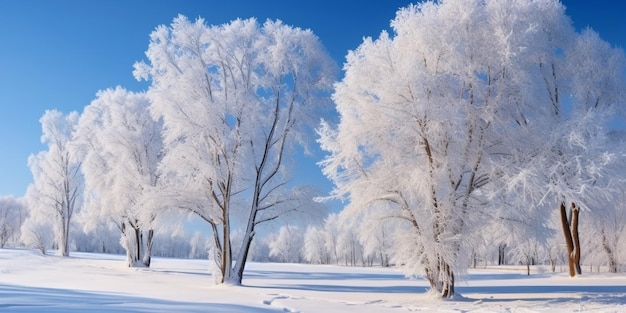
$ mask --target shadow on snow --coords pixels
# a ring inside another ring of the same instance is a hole
[[[381,293],[393,293],[424,294],[429,288],[427,282],[422,278],[415,279],[415,286],[399,285],[393,285],[393,283],[407,278],[400,273],[352,273],[318,272],[313,273],[265,270],[251,270],[244,273],[244,287],[265,288],[271,289],[276,288],[309,291],[330,292]],[[518,286],[511,285],[473,286],[464,286],[460,283],[456,288],[456,292],[461,295],[454,300],[463,301],[477,301],[492,302],[515,301],[545,301],[551,294],[555,294],[553,303],[580,301],[610,304],[626,304],[626,286],[561,285],[540,285]],[[508,273],[482,274],[469,274],[465,276],[465,281],[501,280],[499,281],[532,279],[549,277],[549,274],[537,274],[530,277],[523,273]],[[262,282],[251,284],[245,283],[246,278],[280,280],[286,281],[269,284]],[[480,294],[497,295],[498,299],[477,299],[469,298],[473,294]],[[365,281],[390,281],[390,286],[370,286]],[[516,299],[515,295],[525,294],[530,296]],[[333,284],[327,281],[340,281],[344,283]],[[563,294],[571,294],[571,297],[563,297]],[[315,283],[323,280],[329,283]],[[534,293],[538,297],[531,297]],[[467,294],[468,298],[461,296]],[[506,295],[512,295],[507,299]]]
[[[359,280],[382,281],[386,280],[393,281],[402,280],[406,279],[406,276],[400,273],[362,273],[314,272],[297,272],[285,271],[263,270],[246,270],[244,274],[244,280],[247,278],[267,278],[274,279],[297,280]]]
[[[0,284],[0,312],[58,313],[73,312],[126,312],[130,313],[149,312],[161,313],[170,312],[187,312],[196,313],[204,312],[276,312],[276,310],[234,304],[216,303],[200,303],[171,301],[153,298],[149,298],[110,293],[101,293],[62,289],[27,287]]]

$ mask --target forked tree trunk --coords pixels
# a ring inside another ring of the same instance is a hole
[[[565,203],[560,203],[560,212],[561,222],[566,244],[567,247],[569,272],[570,277],[574,277],[577,273],[580,274],[582,273],[580,266],[580,245],[578,229],[579,210],[573,202],[572,204],[571,213],[571,225],[566,212]]]
[[[455,285],[454,274],[451,266],[446,263],[441,255],[438,255],[436,261],[438,265],[433,269],[426,267],[426,277],[429,282],[431,289],[441,295],[442,298],[453,298],[455,291]]]
[[[150,229],[147,233],[147,240],[144,241],[144,232],[135,224],[128,221],[121,224],[121,243],[126,251],[127,263],[127,267],[150,267],[152,247],[153,243],[154,231]]]

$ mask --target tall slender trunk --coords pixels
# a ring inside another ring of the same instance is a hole
[[[141,247],[143,243],[142,242],[142,238],[140,229],[138,227],[134,227],[134,237],[136,245],[135,246],[136,249],[135,254],[133,259],[133,263],[137,263],[141,258]]]
[[[219,230],[218,232],[217,224],[213,222],[210,222],[212,229],[215,247],[215,254],[213,255],[214,261],[216,264],[218,268],[222,269],[222,258],[223,250],[221,242],[219,235]]]
[[[69,221],[67,217],[63,216],[60,218],[62,219],[61,224],[62,224],[61,237],[59,243],[59,254],[63,257],[68,257],[69,255]]]
[[[230,237],[230,229],[229,214],[228,210],[224,210],[222,218],[224,222],[222,225],[223,243],[221,271],[222,273],[222,278],[221,283],[231,282],[232,266],[232,251]]]
[[[241,285],[244,271],[250,248],[254,235],[254,231],[245,233],[244,239],[242,243],[242,246],[238,255],[234,271],[234,276],[232,277],[233,283]]]
[[[579,212],[580,212],[578,207],[576,207],[575,203],[572,203],[571,209],[572,213],[572,237],[574,245],[574,254],[573,259],[576,271],[578,275],[582,274],[580,263],[580,259],[581,253],[579,235]]]
[[[561,203],[559,208],[562,228],[564,234],[567,250],[567,254],[569,269],[569,276],[573,278],[576,274],[575,270],[574,261],[572,257],[573,256],[574,246],[570,228],[566,210],[564,203]]]
[[[240,250],[237,256],[237,260],[233,271],[235,275],[231,278],[234,284],[241,285],[243,276],[251,244],[255,234],[255,226],[257,222],[257,216],[259,209],[259,202],[261,189],[260,176],[260,172],[257,172],[257,179],[254,190],[251,210],[243,240]]]

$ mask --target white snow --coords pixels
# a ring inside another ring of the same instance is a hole
[[[535,272],[527,277],[523,267],[483,268],[470,271],[463,281],[457,284],[457,290],[461,295],[454,300],[444,301],[426,293],[427,283],[422,279],[407,279],[394,268],[358,268],[334,266],[264,263],[249,263],[244,276],[243,286],[215,286],[207,269],[208,260],[194,260],[154,258],[151,269],[125,268],[124,256],[81,253],[74,253],[68,258],[40,254],[34,250],[0,249],[0,312],[259,312],[449,312],[626,312],[626,274],[585,274],[576,278],[569,278],[563,273],[543,273],[535,268]]]

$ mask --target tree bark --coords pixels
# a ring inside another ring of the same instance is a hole
[[[143,259],[143,263],[146,267],[150,267],[151,263],[151,257],[153,242],[154,235],[154,231],[155,230],[151,229],[148,232],[148,234],[146,243],[146,247],[144,253]]]
[[[506,265],[506,256],[505,251],[507,244],[505,243],[500,243],[498,247],[498,265]]]
[[[120,231],[121,229],[121,242],[126,251],[127,261],[127,267],[150,267],[151,261],[151,256],[154,234],[154,230],[149,230],[147,233],[147,238],[144,238],[144,233],[136,221],[134,222],[127,220],[121,224]]]
[[[454,296],[455,292],[455,281],[454,274],[451,268],[448,264],[445,264],[445,275],[443,288],[442,293],[442,297],[445,298],[451,298]]]
[[[221,270],[222,274],[222,278],[221,283],[231,282],[232,264],[232,251],[230,239],[230,229],[229,214],[228,210],[224,210],[222,218],[224,222],[222,226],[223,230],[223,245]]]
[[[135,238],[135,244],[136,242],[135,249],[136,247],[135,255],[133,259],[133,264],[136,264],[141,258],[141,253],[142,239],[140,229],[135,226],[133,226]]]
[[[242,246],[237,259],[237,264],[236,262],[235,267],[234,274],[237,275],[233,277],[233,282],[236,284],[241,285],[242,283],[243,274],[247,260],[252,240],[254,236],[254,232],[246,233],[244,237],[244,241],[242,242]]]
[[[578,275],[582,274],[580,263],[580,257],[581,253],[579,235],[578,227],[579,221],[579,208],[573,203],[571,204],[572,216],[572,237],[574,245],[574,254],[573,259],[576,271]]]
[[[61,220],[62,218],[61,224],[62,222],[62,234],[61,239],[59,243],[59,251],[61,256],[64,257],[68,257],[69,255],[69,221],[67,217],[62,215]]]
[[[573,256],[574,250],[574,245],[571,232],[569,223],[568,221],[566,209],[564,203],[560,203],[560,214],[562,229],[564,234],[567,250],[568,256],[567,254],[569,269],[569,276],[573,278],[576,274]]]
[[[569,274],[572,278],[577,274],[582,274],[580,263],[580,253],[581,255],[580,243],[578,227],[579,223],[579,208],[572,202],[570,211],[571,213],[571,223],[568,217],[564,203],[560,203],[560,214],[562,227],[566,243],[568,255]]]
[[[438,265],[434,267],[428,266],[425,267],[426,277],[430,284],[431,290],[436,291],[443,298],[453,298],[455,291],[455,283],[454,274],[451,266],[447,264],[441,255],[437,255],[437,259],[436,261]]]

